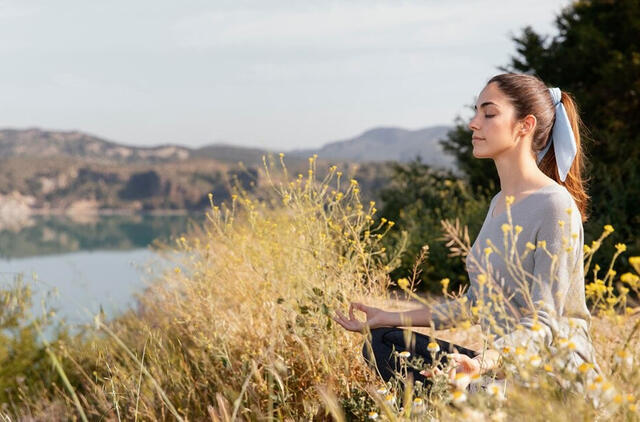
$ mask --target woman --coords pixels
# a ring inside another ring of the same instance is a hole
[[[547,88],[541,80],[531,75],[506,73],[492,77],[479,95],[474,115],[468,126],[472,131],[473,157],[493,159],[499,175],[501,190],[492,198],[486,218],[466,260],[471,285],[465,294],[466,302],[452,299],[436,305],[403,312],[390,312],[358,303],[351,303],[348,317],[338,311],[334,319],[347,330],[371,333],[363,348],[365,359],[376,367],[385,381],[398,371],[397,358],[392,352],[407,350],[424,358],[426,363],[431,363],[431,351],[438,349],[443,362],[448,358],[453,360],[451,378],[458,372],[481,374],[498,368],[501,351],[510,346],[523,346],[535,357],[537,344],[552,347],[560,340],[571,341],[570,365],[575,369],[584,361],[599,372],[589,332],[590,315],[586,306],[583,270],[583,230],[588,198],[583,185],[583,160],[579,128],[581,124],[575,103],[570,95],[557,88]],[[452,326],[483,298],[482,305],[487,306],[488,278],[502,294],[503,306],[494,306],[480,322],[496,338],[491,349],[475,351],[413,332],[409,336],[397,326],[432,326],[440,330]],[[506,244],[509,238],[517,251],[519,271],[496,246]],[[425,381],[425,372],[410,369],[415,380]],[[354,309],[367,315],[364,323],[355,317]],[[505,311],[499,313],[490,311],[500,308]]]

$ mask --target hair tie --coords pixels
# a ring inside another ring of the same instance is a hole
[[[560,179],[564,182],[577,153],[577,148],[573,131],[567,114],[561,99],[561,92],[559,88],[555,87],[549,89],[555,109],[555,119],[549,140],[543,150],[538,153],[537,160],[539,164],[553,142],[556,162]]]

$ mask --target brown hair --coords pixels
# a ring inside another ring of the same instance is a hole
[[[536,154],[544,148],[549,140],[555,117],[555,109],[552,98],[547,87],[544,82],[535,76],[526,74],[504,73],[492,77],[487,83],[497,82],[498,87],[510,100],[516,111],[516,118],[520,120],[530,114],[536,117],[537,122],[533,136],[532,148]],[[561,101],[566,111],[575,137],[577,153],[575,158],[564,182],[559,179],[554,149],[550,147],[538,166],[542,172],[566,188],[573,198],[581,214],[583,223],[587,218],[587,210],[589,197],[585,189],[586,181],[583,175],[585,163],[584,153],[581,144],[580,130],[586,130],[580,118],[577,105],[572,95],[566,91],[561,91]]]

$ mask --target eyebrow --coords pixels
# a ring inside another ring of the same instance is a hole
[[[488,101],[487,102],[483,102],[480,106],[480,108],[482,108],[489,105],[493,105],[497,106],[498,105],[492,102]],[[477,110],[477,106],[474,105],[474,110]]]

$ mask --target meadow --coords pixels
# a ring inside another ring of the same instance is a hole
[[[332,318],[336,309],[346,311],[350,300],[399,309],[440,299],[420,294],[420,273],[393,281],[388,274],[398,265],[404,252],[402,241],[395,250],[386,250],[382,240],[393,231],[402,235],[404,229],[378,215],[375,202],[361,203],[359,181],[347,178],[334,166],[319,180],[315,157],[311,157],[307,174],[289,175],[283,156],[265,161],[263,171],[270,185],[269,193],[259,198],[239,188],[228,202],[216,202],[215,193],[209,195],[211,207],[205,223],[164,248],[184,252],[186,257],[138,296],[139,307],[107,323],[100,314],[78,335],[62,331],[53,341],[40,343],[38,332],[51,323],[52,311],[46,310],[36,320],[28,315],[29,288],[18,282],[2,293],[0,352],[0,393],[2,420],[178,420],[182,421],[281,420],[466,420],[483,421],[534,420],[640,420],[636,392],[640,390],[638,345],[640,309],[632,306],[640,288],[640,257],[627,257],[625,245],[617,244],[614,257],[600,257],[596,252],[615,228],[607,224],[601,236],[585,245],[586,294],[593,317],[591,332],[602,373],[593,377],[590,365],[571,369],[562,365],[562,356],[573,349],[567,338],[559,347],[541,349],[535,356],[523,349],[503,350],[503,379],[473,380],[473,392],[456,386],[444,377],[436,378],[430,391],[399,374],[397,381],[384,384],[362,359],[363,336],[343,330]],[[470,347],[482,344],[476,318],[484,311],[476,307],[466,320],[448,331],[435,331],[427,326],[418,330]],[[442,226],[454,260],[466,256],[471,240],[460,221],[443,221]],[[621,259],[628,260],[636,273],[616,274],[615,265]],[[448,279],[434,280],[450,298],[461,296],[448,290]],[[421,365],[412,356],[398,355],[404,365]],[[429,259],[429,245],[424,246],[415,263]],[[515,224],[505,229],[505,235],[518,230]],[[576,382],[585,389],[577,393]]]

